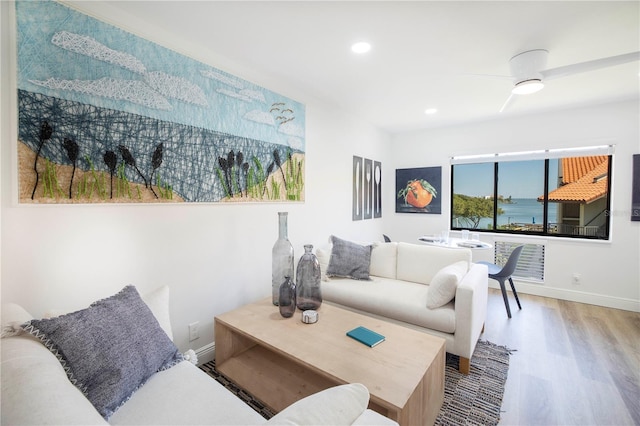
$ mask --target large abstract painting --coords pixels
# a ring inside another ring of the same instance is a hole
[[[79,12],[67,6],[51,1],[17,1],[18,171],[19,198],[21,203],[193,202],[304,201],[305,123],[304,105]]]

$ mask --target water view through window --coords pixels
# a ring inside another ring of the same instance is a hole
[[[498,227],[502,227],[506,226],[513,227],[522,227],[532,225],[543,225],[543,205],[535,199],[525,198],[513,198],[508,204],[499,203],[499,208],[504,212],[498,215]],[[477,229],[492,229],[493,218],[481,218]],[[549,214],[554,217],[557,213],[557,205],[549,205]],[[465,228],[462,225],[458,227]]]
[[[609,176],[611,157],[606,155],[596,156],[574,157],[519,161],[511,161],[458,164],[452,166],[452,195],[451,228],[548,235],[608,239],[609,219]]]

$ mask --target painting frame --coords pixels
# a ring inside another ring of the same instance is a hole
[[[352,196],[352,221],[363,220],[362,206],[363,208],[363,201],[362,176],[363,158],[358,156],[353,156],[352,165],[352,189],[353,187]]]
[[[640,222],[640,154],[634,154],[632,158],[632,192],[631,211],[630,220],[634,222]]]
[[[54,1],[34,2],[18,0],[15,4],[17,65],[16,78],[18,118],[17,134],[18,204],[224,203],[304,202],[306,145],[304,104],[258,85],[71,7]]]
[[[376,218],[382,218],[382,163],[379,161],[373,161],[373,217]]]
[[[382,218],[382,162],[354,155],[352,159],[352,221]]]
[[[434,166],[432,167],[421,167],[396,169],[395,198],[395,213],[442,214],[442,166]]]

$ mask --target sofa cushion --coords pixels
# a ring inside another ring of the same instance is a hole
[[[29,313],[21,306],[17,304],[13,303],[6,303],[2,304],[2,308],[0,312],[1,316],[2,328],[9,327],[14,323],[19,323],[21,324],[34,318],[30,313]]]
[[[327,270],[327,276],[347,277],[359,280],[369,280],[369,271],[371,259],[371,245],[364,246],[353,242],[344,240],[334,236],[331,237],[332,247],[331,254]]]
[[[392,242],[386,243],[378,242],[374,242],[371,253],[370,275],[393,279],[396,278],[397,254],[397,250],[398,242]]]
[[[199,368],[187,361],[183,361],[171,368],[154,374],[109,420],[110,425],[254,425],[265,423],[264,418],[243,401]]]
[[[58,358],[69,378],[86,396],[106,420],[141,386],[157,371],[168,368],[182,360],[182,356],[159,324],[151,311],[133,286],[127,286],[114,296],[95,302],[85,309],[51,319],[31,320],[22,325],[25,330],[40,339]]]
[[[454,299],[459,282],[468,271],[468,263],[465,261],[459,261],[445,267],[438,271],[431,281],[426,306],[430,309],[436,309],[448,303]]]
[[[456,320],[454,304],[449,303],[439,309],[430,310],[426,308],[429,286],[411,282],[371,276],[371,281],[359,281],[342,278],[333,278],[322,284],[323,299],[328,301],[387,318],[446,333],[454,333],[456,328]]]
[[[169,305],[169,287],[165,285],[151,292],[142,295],[142,299],[147,305],[162,328],[170,339],[173,340],[172,329],[170,318]]]
[[[471,262],[471,249],[450,248],[398,242],[397,271],[396,279],[424,284],[429,284],[438,271],[447,266],[458,261],[466,261],[469,265]]]

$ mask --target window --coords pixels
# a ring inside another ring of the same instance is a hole
[[[559,236],[592,239],[609,239],[610,182],[613,146],[604,146],[570,150],[504,154],[470,157],[456,157],[452,159],[451,178],[451,229],[464,229],[521,234]]]

